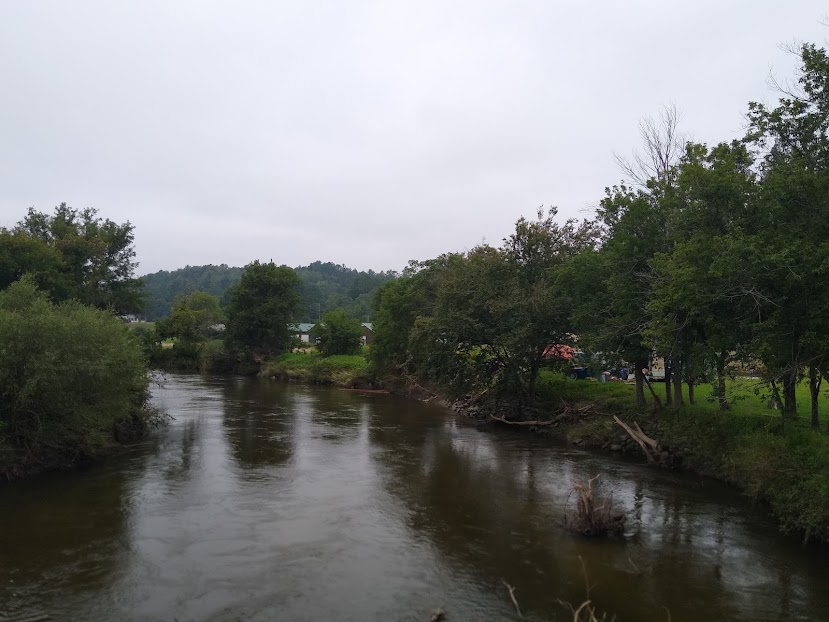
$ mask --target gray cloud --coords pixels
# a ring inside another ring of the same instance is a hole
[[[579,216],[620,176],[611,153],[635,148],[637,120],[673,100],[685,111],[684,126],[700,141],[728,140],[739,135],[747,101],[774,98],[765,83],[770,70],[790,76],[796,61],[777,47],[789,40],[825,41],[824,3],[804,0],[673,3],[657,2],[260,2],[36,1],[0,3],[0,225],[13,224],[31,204],[44,211],[64,200],[77,207],[94,206],[106,217],[135,223],[141,272],[212,262],[240,265],[257,258],[298,265],[322,258],[360,268],[399,269],[411,258],[426,258],[505,237],[519,215],[531,215],[540,204],[557,204],[563,216]]]

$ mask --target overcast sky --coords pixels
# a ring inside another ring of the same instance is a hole
[[[30,205],[47,212],[60,202],[98,209],[103,217],[135,223],[139,274],[205,263],[243,265],[256,258],[294,266],[320,259],[363,269],[401,269],[407,262],[503,239],[520,215],[532,215],[540,204],[558,206],[562,216],[582,216],[620,176],[612,155],[636,148],[638,119],[673,101],[684,111],[683,127],[701,141],[715,142],[739,137],[748,100],[775,101],[766,83],[770,72],[791,77],[796,62],[778,46],[796,39],[825,44],[829,29],[821,24],[829,7],[824,1],[797,0],[569,2],[545,1],[227,1],[0,0],[0,226],[14,225]]]

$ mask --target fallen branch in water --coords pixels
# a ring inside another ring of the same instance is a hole
[[[613,416],[614,422],[624,429],[629,436],[639,445],[646,457],[649,463],[655,462],[653,455],[648,449],[648,446],[651,446],[654,452],[658,450],[658,443],[654,440],[644,434],[636,423],[633,424],[636,425],[638,431],[632,429],[615,415]]]
[[[508,583],[503,579],[502,582],[508,590],[510,598],[516,610],[517,614],[519,618],[523,618],[520,610],[519,605],[514,595],[515,588]]]
[[[556,419],[546,420],[515,421],[506,420],[504,417],[497,417],[493,415],[490,415],[490,419],[502,423],[510,425],[527,426],[544,426],[551,425]]]

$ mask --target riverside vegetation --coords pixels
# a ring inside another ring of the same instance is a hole
[[[667,450],[669,458],[732,482],[771,507],[782,527],[816,540],[829,541],[829,423],[821,423],[821,391],[829,369],[829,204],[829,59],[825,50],[809,44],[800,47],[800,72],[773,109],[750,103],[745,137],[711,146],[685,140],[679,130],[679,114],[671,107],[640,125],[645,150],[629,159],[619,158],[628,181],[607,189],[593,219],[557,222],[555,209],[539,210],[536,219],[521,219],[500,246],[487,245],[410,264],[399,278],[384,281],[373,296],[374,339],[366,359],[337,347],[321,353],[294,353],[291,326],[307,313],[297,272],[285,266],[252,262],[241,271],[238,282],[219,296],[191,293],[176,300],[169,316],[140,336],[151,360],[211,371],[257,371],[276,377],[348,384],[340,370],[398,389],[458,399],[464,410],[510,423],[545,422],[545,429],[565,427],[574,441],[608,447],[619,444],[620,429],[613,426],[613,415],[638,423]],[[564,345],[592,354],[591,365],[604,369],[628,363],[634,370],[634,386],[617,388],[562,379]],[[730,388],[747,372],[756,378],[756,401],[781,405],[779,412],[748,413]],[[39,284],[51,284],[51,253],[28,253],[25,231],[10,233]],[[657,392],[643,374],[655,355],[666,360],[665,392]],[[803,389],[807,392],[808,417],[803,416]],[[215,332],[217,323],[226,323],[226,333]]]
[[[13,478],[47,469],[63,468],[97,457],[118,445],[139,437],[162,418],[148,406],[150,376],[140,344],[111,310],[132,311],[140,304],[140,282],[133,278],[132,226],[98,218],[94,210],[77,211],[62,203],[51,216],[31,210],[13,230],[0,230],[0,360],[0,477]]]

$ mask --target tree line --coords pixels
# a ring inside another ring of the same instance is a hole
[[[139,330],[151,362],[165,368],[186,368],[213,371],[255,371],[261,363],[300,344],[296,335],[296,319],[303,310],[302,278],[297,270],[271,262],[265,263],[255,260],[242,270],[239,282],[227,289],[224,305],[217,296],[200,291],[177,297],[169,315],[155,324],[154,328]],[[360,322],[342,308],[327,310],[316,323],[311,333],[318,339],[317,347],[323,355],[358,353],[363,332]],[[173,339],[172,347],[165,347],[164,342]]]
[[[476,392],[513,397],[519,409],[533,400],[540,368],[548,361],[551,346],[566,344],[629,363],[635,371],[637,403],[643,406],[650,386],[643,373],[655,355],[666,360],[666,394],[652,398],[676,406],[695,399],[694,386],[702,380],[713,381],[721,409],[729,408],[724,386],[731,365],[737,362],[757,370],[788,418],[797,412],[795,388],[806,377],[811,391],[812,424],[818,426],[818,394],[829,370],[829,238],[829,59],[824,48],[805,43],[799,50],[800,65],[796,79],[782,86],[777,105],[748,104],[746,132],[741,139],[710,145],[683,139],[675,107],[641,123],[643,150],[631,158],[619,158],[627,181],[606,189],[593,218],[556,223],[556,210],[539,211],[537,218],[518,220],[514,233],[499,246],[482,245],[464,253],[450,253],[429,261],[412,262],[400,279],[384,284],[378,292],[372,357],[379,370],[427,379],[459,394]]]
[[[316,261],[306,266],[301,266],[294,269],[300,278],[299,287],[300,300],[295,311],[294,320],[298,322],[315,322],[328,310],[343,309],[351,316],[368,322],[371,316],[374,290],[384,282],[397,276],[393,271],[360,271],[329,262]],[[148,321],[160,320],[170,315],[178,297],[201,291],[218,297],[223,305],[227,303],[229,289],[239,283],[244,268],[222,265],[191,266],[171,271],[160,271],[142,277],[146,299],[144,315]]]

